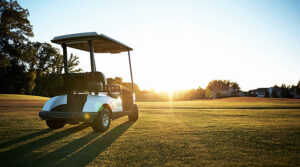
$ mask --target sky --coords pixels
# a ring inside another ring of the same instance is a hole
[[[56,36],[84,32],[95,32],[102,33],[119,41],[133,48],[131,53],[134,82],[138,84],[141,89],[153,89],[159,91],[170,91],[202,87],[206,87],[209,81],[216,79],[236,81],[244,91],[262,87],[270,87],[276,84],[280,85],[284,83],[288,85],[295,84],[300,80],[300,0],[212,0],[208,1],[192,0],[179,1],[173,0],[116,0],[112,1],[102,0],[50,0],[19,0],[21,7],[28,9],[30,13],[29,19],[33,27],[34,37],[30,40],[50,43],[51,39]],[[119,54],[95,54],[97,70],[102,72],[108,77],[121,76],[126,81],[130,81],[130,76],[127,53]],[[73,49],[68,49],[68,53],[72,53],[80,57],[80,67],[86,71],[90,71],[89,53]],[[53,44],[53,46],[60,48],[60,45]]]

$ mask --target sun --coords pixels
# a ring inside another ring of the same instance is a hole
[[[181,90],[175,86],[178,86],[176,85],[169,85],[171,84],[165,85],[161,84],[160,86],[159,84],[159,88],[151,89],[153,90],[157,93],[159,93],[170,100],[171,102],[174,98],[174,95],[176,91]]]
[[[165,89],[164,92],[166,92],[168,94],[169,100],[170,101],[174,100],[173,99],[174,94],[176,90],[177,89],[173,89],[169,88],[167,89]]]
[[[173,97],[173,91],[171,90],[168,91],[169,96],[169,100],[172,101]]]

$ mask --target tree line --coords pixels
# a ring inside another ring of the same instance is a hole
[[[63,70],[63,57],[60,53],[59,50],[48,43],[43,43],[36,41],[30,41],[30,38],[34,36],[30,22],[28,19],[29,15],[29,11],[20,6],[17,1],[12,1],[0,0],[0,75],[0,83],[1,81],[0,93],[35,94],[33,95],[49,96],[48,90],[53,86],[57,80],[58,75],[54,74],[61,74]],[[82,69],[76,67],[79,63],[79,59],[76,55],[70,54],[68,65],[69,71],[74,72],[82,71]]]
[[[264,97],[269,98],[269,97],[276,98],[280,98],[278,97],[285,98],[293,98],[298,95],[300,95],[300,81],[298,81],[297,85],[290,85],[286,86],[286,84],[282,84],[280,87],[276,85],[275,84],[272,88],[271,94],[269,90],[266,90],[264,94]]]
[[[239,96],[238,95],[239,91],[241,93],[239,85],[237,82],[232,82],[228,80],[213,80],[211,81],[210,81],[205,89],[200,87],[196,89],[182,90],[175,91],[170,93],[171,92],[167,92],[161,91],[162,92],[157,92],[153,90],[144,90],[136,89],[139,91],[135,91],[136,95],[136,99],[139,101],[171,101],[169,100],[176,101],[188,100],[207,99],[229,97]],[[221,94],[222,92],[226,92],[226,94]],[[231,89],[233,91],[228,91]]]

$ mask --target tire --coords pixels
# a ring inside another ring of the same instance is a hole
[[[103,132],[109,129],[109,127],[111,123],[111,116],[108,109],[104,108],[103,110],[99,112],[97,116],[91,125],[92,129],[97,132]]]
[[[133,103],[133,96],[132,92],[125,89],[122,89],[122,96],[121,94],[122,104],[123,110],[127,111],[131,109],[132,109]]]
[[[137,121],[138,119],[139,113],[138,108],[136,104],[133,104],[132,110],[131,111],[128,115],[129,120],[132,121]]]
[[[46,120],[46,122],[47,126],[51,129],[57,129],[61,128],[65,126],[65,122],[62,120]]]

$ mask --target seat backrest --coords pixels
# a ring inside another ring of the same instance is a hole
[[[67,73],[69,74],[64,74],[64,85],[67,90],[85,90],[86,88],[87,77],[86,73]]]
[[[64,87],[68,90],[73,91],[83,91],[94,92],[98,93],[99,92],[106,91],[106,89],[105,89],[107,84],[106,79],[103,73],[99,72],[89,72],[87,73],[72,73],[64,74]]]
[[[91,92],[97,92],[95,93],[99,92],[106,91],[105,89],[106,89],[107,82],[105,76],[102,72],[91,72],[87,74],[87,90]]]

